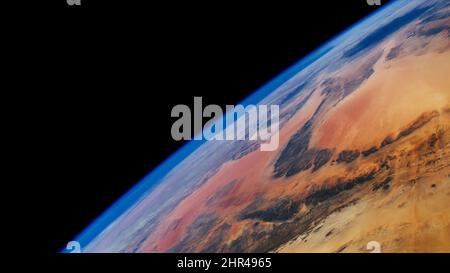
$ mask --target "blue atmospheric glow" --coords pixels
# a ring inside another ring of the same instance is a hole
[[[168,172],[176,166],[199,147],[207,141],[204,140],[191,140],[164,161],[106,210],[83,231],[74,240],[79,242],[82,248],[87,245],[106,228],[141,198],[156,186]],[[404,0],[399,0],[385,5],[369,16],[350,27],[336,36],[331,40],[309,54],[270,81],[240,103],[245,106],[251,104],[255,105],[271,93],[306,67],[330,51],[336,45],[343,41],[352,30],[368,22],[383,11],[388,7],[392,7]],[[67,252],[65,248],[61,252]]]

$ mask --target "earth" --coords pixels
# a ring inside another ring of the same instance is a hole
[[[280,104],[280,146],[275,152],[260,151],[258,141],[211,141],[198,144],[191,142],[167,160],[97,219],[77,239],[85,252],[369,252],[367,246],[376,242],[383,252],[450,252],[450,101],[450,3],[446,0],[398,0],[386,6],[322,46],[252,95],[245,103]]]

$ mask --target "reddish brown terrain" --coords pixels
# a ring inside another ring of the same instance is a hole
[[[336,69],[325,70],[307,79],[299,89],[295,79],[281,87],[276,95],[266,99],[281,102],[280,148],[272,152],[264,152],[247,146],[222,154],[216,149],[217,158],[202,149],[167,176],[166,180],[113,224],[85,250],[88,251],[191,252],[367,252],[367,242],[379,241],[383,252],[450,252],[450,129],[450,19],[448,15],[450,8],[446,7],[425,13],[357,57],[349,58]],[[280,97],[291,96],[291,92],[298,92],[285,103]],[[219,164],[221,158],[231,158]],[[193,166],[204,166],[198,171]]]

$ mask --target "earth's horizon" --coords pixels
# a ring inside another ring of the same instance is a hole
[[[132,200],[130,193],[110,209],[75,240],[82,242],[82,252],[331,252],[368,252],[367,244],[372,241],[379,242],[383,252],[450,252],[450,110],[450,2],[443,0],[396,0],[326,44],[285,73],[283,82],[274,88],[270,85],[256,95],[260,104],[280,104],[280,141],[278,150],[270,152],[257,150],[259,143],[250,141],[209,141],[183,157],[182,161],[165,172],[151,175],[133,191],[138,200]]]

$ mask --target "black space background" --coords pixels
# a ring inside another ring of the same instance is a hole
[[[69,7],[64,0],[44,3],[45,12],[35,15],[36,21],[29,23],[24,33],[16,33],[24,41],[20,48],[22,57],[16,68],[22,76],[17,85],[17,93],[28,110],[24,115],[27,141],[30,145],[31,156],[25,158],[33,165],[31,186],[27,188],[34,204],[28,208],[27,217],[31,224],[30,231],[41,235],[41,251],[52,253],[60,250],[102,212],[156,166],[183,144],[171,139],[170,130],[173,120],[170,116],[171,108],[177,104],[193,104],[193,96],[202,96],[205,104],[236,104],[292,64],[337,34],[374,11],[377,7],[368,6],[365,0],[323,1],[167,1],[157,4],[152,1],[112,1],[82,0],[82,7]]]

